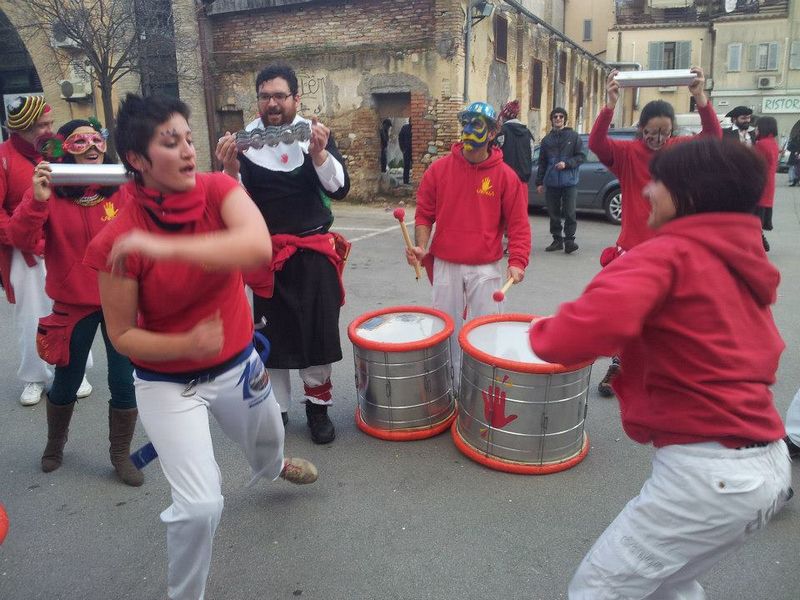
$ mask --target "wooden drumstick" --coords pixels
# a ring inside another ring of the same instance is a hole
[[[501,289],[494,292],[493,295],[493,300],[496,302],[501,302],[504,300],[505,294],[509,289],[514,282],[513,276],[508,278],[508,279]]]
[[[396,208],[393,213],[394,217],[399,221],[404,240],[408,249],[413,249],[413,245],[408,232],[404,221],[405,213],[404,208]],[[420,277],[420,266],[418,261],[415,261],[414,266],[417,281]]]

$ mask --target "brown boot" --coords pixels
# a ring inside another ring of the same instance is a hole
[[[68,431],[74,408],[75,402],[65,405],[53,405],[48,398],[46,401],[46,406],[48,430],[48,441],[41,459],[41,467],[44,472],[51,472],[57,469],[61,466],[63,457],[63,450],[68,438]]]
[[[611,385],[612,380],[614,379],[619,372],[620,366],[618,362],[612,362],[605,376],[598,385],[598,391],[601,396],[606,397],[610,397],[614,396],[614,391]]]
[[[134,466],[130,459],[130,445],[139,411],[135,408],[129,409],[116,409],[109,406],[109,426],[110,458],[117,474],[124,484],[136,487],[143,485],[143,473]]]

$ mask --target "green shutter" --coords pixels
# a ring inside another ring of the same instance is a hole
[[[800,41],[792,41],[791,44],[790,56],[789,67],[791,69],[800,69]]]
[[[767,69],[771,71],[778,70],[778,60],[779,56],[780,46],[779,42],[770,42],[768,54]]]
[[[664,46],[663,42],[650,42],[648,45],[648,69],[655,70],[663,69],[663,46]]]
[[[676,43],[676,69],[688,69],[692,66],[691,61],[691,41],[680,41]]]
[[[747,71],[754,71],[758,70],[756,62],[757,60],[758,44],[748,44],[747,51]]]

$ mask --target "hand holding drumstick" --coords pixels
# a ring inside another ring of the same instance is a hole
[[[524,278],[524,270],[517,267],[508,266],[507,280],[500,290],[498,290],[493,293],[493,300],[496,302],[502,302],[504,299],[507,292],[512,285],[521,282]]]
[[[404,220],[405,216],[405,211],[401,207],[394,210],[393,215],[399,222],[402,233],[407,249],[406,253],[409,263],[414,267],[416,278],[418,281],[420,277],[420,268],[419,259],[414,252],[414,248],[406,227]]]

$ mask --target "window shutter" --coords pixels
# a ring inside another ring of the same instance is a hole
[[[767,70],[773,71],[778,69],[778,62],[780,45],[779,42],[770,42],[769,45],[768,57],[767,66]]]
[[[728,44],[727,51],[727,70],[730,72],[737,71],[741,71],[742,47],[744,46],[740,43]]]
[[[691,41],[681,41],[676,43],[676,68],[681,69],[689,69],[691,66]]]
[[[792,41],[791,44],[790,56],[789,69],[800,69],[800,41]]]
[[[758,44],[749,44],[747,48],[747,71],[757,71],[757,66],[756,62],[757,60]]]
[[[592,20],[584,20],[583,35],[583,41],[592,41]]]
[[[650,42],[648,45],[648,69],[653,70],[658,70],[663,68],[663,42]]]

